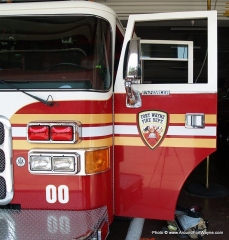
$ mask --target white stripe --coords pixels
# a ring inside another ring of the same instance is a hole
[[[202,129],[192,129],[186,128],[183,126],[170,126],[168,129],[167,135],[180,136],[216,136],[216,127],[214,126],[206,127]],[[119,134],[134,135],[139,134],[137,126],[116,125],[115,125],[115,134]]]
[[[100,101],[98,100],[104,101],[109,100],[111,96],[111,91],[110,91],[106,93],[96,92],[83,92],[77,91],[77,95],[75,90],[66,92],[67,91],[52,92],[48,92],[41,90],[42,91],[33,92],[33,95],[39,97],[43,99],[47,99],[48,95],[51,95],[56,102],[61,101],[74,101],[78,100],[82,101],[85,100]],[[4,112],[4,116],[10,119],[18,110],[23,108],[23,107],[36,102],[38,101],[33,98],[32,98],[25,94],[19,91],[15,92],[15,91],[11,92],[5,91],[7,92],[1,92],[1,99],[17,99],[17,101],[15,101],[11,104],[6,105],[3,100],[0,102],[0,106],[1,112]]]
[[[115,130],[114,128],[115,134],[126,134],[130,135],[128,134],[132,135],[130,134],[134,135],[139,134],[137,127],[138,126],[134,126],[120,125],[115,125]]]
[[[190,136],[216,136],[216,127],[210,126],[212,127],[206,127],[202,129],[192,129],[186,128],[183,126],[170,126],[168,130],[167,135],[173,135]]]
[[[26,127],[12,127],[12,136],[15,137],[26,137],[27,136],[26,132],[26,130],[27,132]]]
[[[113,132],[113,128],[110,124],[110,126],[94,127],[83,127],[82,130],[82,137],[97,137],[111,135]]]
[[[82,137],[98,137],[103,136],[112,135],[113,131],[112,132],[113,127],[111,125],[109,126],[88,127],[83,127],[82,130]],[[26,131],[26,127],[13,127],[12,130],[12,136],[15,137],[22,137],[26,138],[27,134]]]
[[[131,221],[130,226],[125,240],[139,240],[141,236],[144,223],[144,220],[146,219],[140,218],[135,218]]]
[[[168,129],[167,135],[169,136],[173,135],[174,136],[216,136],[216,127],[212,126],[210,127],[206,127],[203,129],[190,129],[186,128],[183,126],[170,126]],[[82,137],[98,137],[103,136],[112,135],[113,131],[111,130],[113,129],[111,125],[107,126],[89,127],[83,127],[82,130]],[[137,126],[117,125],[116,125],[114,130],[116,135],[117,134],[133,135],[137,135],[139,134]],[[13,127],[12,130],[12,136],[15,137],[26,137],[26,127]]]

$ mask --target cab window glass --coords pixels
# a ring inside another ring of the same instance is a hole
[[[62,16],[0,17],[0,76],[1,80],[9,83],[18,88],[25,89],[71,89],[107,91],[111,86],[111,28],[109,23],[103,19],[95,16],[84,15],[78,16]],[[0,88],[5,89],[10,87],[6,84],[0,83]]]
[[[172,20],[141,22],[136,22],[135,27],[135,32],[136,36],[141,38],[141,57],[142,79],[142,83],[152,83],[156,84],[179,83],[185,84],[186,83],[208,83],[207,68],[207,19],[183,19],[181,20]]]

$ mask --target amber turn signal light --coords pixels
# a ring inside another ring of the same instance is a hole
[[[86,151],[85,153],[86,169],[85,168],[86,174],[93,174],[105,171],[109,169],[110,167],[110,161],[109,152],[109,148],[105,148],[103,149],[99,149]]]

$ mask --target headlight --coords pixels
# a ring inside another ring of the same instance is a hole
[[[69,156],[70,157],[66,157],[62,156],[64,157],[53,157],[53,170],[59,172],[65,171],[70,172],[74,172],[75,168],[74,158]]]
[[[31,156],[30,159],[30,170],[35,171],[50,171],[52,169],[51,158],[50,156]]]
[[[74,152],[61,152],[55,151],[57,152],[47,152],[49,151],[44,152],[33,150],[32,149],[29,153],[29,171],[33,174],[75,174],[79,172],[80,170],[80,156],[78,153]]]

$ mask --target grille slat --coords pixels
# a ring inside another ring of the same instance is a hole
[[[0,199],[5,199],[6,197],[6,183],[4,178],[2,177],[0,177]]]
[[[4,142],[5,134],[4,128],[4,125],[0,122],[0,144],[1,146]]]
[[[3,150],[1,148],[0,151],[0,173],[2,173],[5,169],[5,154]]]
[[[0,206],[9,204],[12,201],[14,193],[13,188],[13,177],[12,154],[12,127],[10,121],[4,116],[0,115]]]

